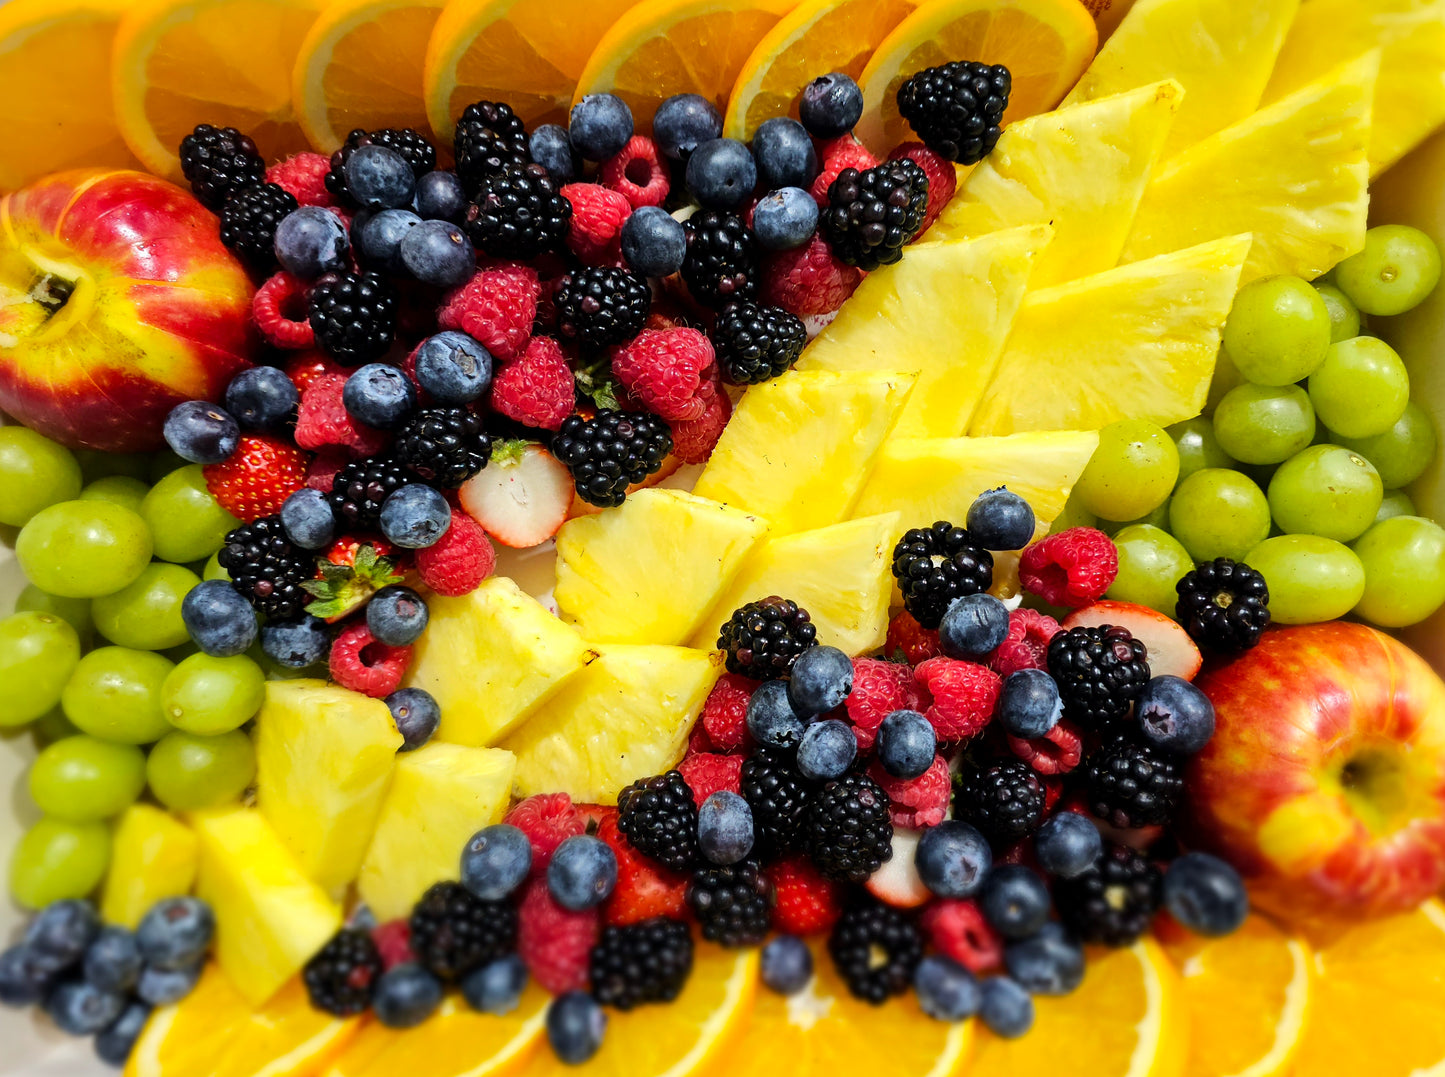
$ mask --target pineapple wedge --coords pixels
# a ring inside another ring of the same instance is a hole
[[[517,757],[515,789],[518,796],[563,791],[580,803],[615,804],[618,793],[634,780],[666,771],[682,758],[690,731],[723,667],[721,652],[657,645],[614,645],[601,648],[600,656],[565,685],[549,705],[505,742]]]
[[[436,882],[459,878],[461,849],[476,831],[500,821],[508,807],[517,759],[509,752],[494,748],[467,747],[433,741],[414,751],[398,757],[390,790],[384,800],[375,833],[360,872],[358,891],[381,922],[406,916],[425,891]]]
[[[1137,207],[1184,93],[1177,82],[1169,80],[1074,107],[1030,117],[1005,129],[995,150],[968,175],[930,233],[929,238],[979,236],[1000,229],[1039,223],[1052,223],[1054,239],[1037,259],[1028,285],[1036,290],[1115,267],[1129,233]],[[913,431],[900,422],[900,436],[954,436],[966,427],[966,422],[952,429]],[[918,388],[904,419],[923,390]]]
[[[491,576],[470,594],[459,597],[430,596],[428,627],[416,644],[413,663],[406,684],[428,690],[437,700],[442,713],[437,740],[469,746],[491,746],[512,731],[571,675],[596,657],[575,630],[558,619],[506,576]]]
[[[1164,160],[1252,114],[1260,102],[1290,24],[1300,6],[1300,0],[1137,0],[1063,103],[1064,108],[1172,78],[1181,84],[1186,95],[1163,149]],[[1364,0],[1342,0],[1347,3],[1360,3]]]
[[[562,618],[574,625],[585,639],[598,643],[641,643],[680,644],[686,641],[768,528],[765,521],[733,508],[679,490],[650,488],[631,494],[618,510],[576,518],[563,525],[556,537],[557,558],[555,595]]]
[[[837,647],[852,656],[868,653],[884,645],[888,624],[889,597],[892,587],[891,562],[893,547],[900,532],[898,513],[885,513],[765,541],[747,558],[736,578],[703,619],[691,641],[694,648],[716,647],[720,625],[741,605],[775,594],[790,598],[809,611],[820,644]]]
[[[824,527],[847,518],[878,451],[897,423],[915,379],[911,374],[844,371],[793,371],[746,391],[694,487],[694,493],[766,518],[774,535]]]
[[[907,248],[901,261],[868,274],[828,327],[805,350],[796,369],[843,371],[891,371],[906,367],[919,375],[895,429],[895,436],[953,436],[964,430],[995,367],[1035,262],[1053,234],[1046,223],[1018,222],[1033,225],[952,242],[926,243]]]
[[[355,879],[372,836],[402,739],[385,702],[315,679],[267,681],[265,700],[256,720],[257,805],[307,875],[326,890],[336,895]]]
[[[197,836],[185,823],[165,811],[143,803],[135,803],[125,810],[115,830],[110,869],[105,880],[100,909],[102,918],[107,922],[134,929],[153,904],[163,898],[189,894],[195,880],[199,853]]]
[[[1205,402],[1222,332],[1250,246],[1249,236],[1234,236],[1027,295],[999,368],[969,431],[976,436],[998,436],[1033,430],[1098,429],[1123,418],[1142,418],[1166,425],[1198,415]]]
[[[324,945],[342,924],[342,910],[302,870],[260,811],[236,808],[196,814],[194,823],[200,843],[200,866],[196,894],[211,904],[217,920],[216,953],[220,966],[239,993],[253,1006],[259,1007],[286,983]]]
[[[1121,261],[1133,262],[1232,234],[1253,232],[1255,243],[1240,283],[1271,275],[1298,275],[1312,280],[1363,247],[1369,198],[1367,149],[1371,127],[1371,108],[1381,55],[1376,50],[1208,139],[1163,165],[1147,188]]]

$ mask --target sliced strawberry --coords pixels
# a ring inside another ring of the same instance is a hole
[[[495,446],[490,464],[461,487],[459,494],[462,506],[497,543],[519,549],[534,547],[552,537],[567,518],[574,494],[574,486],[568,469],[539,444],[520,441],[504,441]]]
[[[1104,625],[1123,627],[1145,644],[1151,675],[1156,676],[1168,674],[1192,681],[1202,666],[1201,653],[1183,627],[1170,618],[1150,608],[1132,603],[1106,600],[1094,603],[1070,614],[1062,623],[1064,630],[1082,626],[1096,627]]]

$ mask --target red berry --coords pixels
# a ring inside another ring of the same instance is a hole
[[[955,741],[967,739],[981,732],[991,720],[1002,685],[1002,679],[986,666],[939,656],[922,663],[914,672],[920,686],[928,692],[933,700],[924,713],[934,727],[939,741]]]
[[[829,188],[840,172],[847,168],[855,168],[862,171],[876,166],[880,162],[849,132],[819,145],[820,172],[810,188],[810,192],[821,208],[827,208]]]
[[[342,367],[323,352],[314,349],[296,355],[290,358],[284,368],[299,392],[303,393],[317,378],[329,374],[339,374],[346,377],[350,372]]]
[[[306,485],[310,455],[282,440],[274,437],[248,434],[240,437],[236,450],[224,462],[205,466],[203,473],[208,489],[222,507],[243,522],[251,522],[261,517],[276,514],[289,496]]]
[[[626,925],[657,917],[681,919],[685,916],[686,876],[669,871],[642,855],[629,844],[616,827],[616,809],[605,809],[596,827],[596,836],[612,849],[618,864],[618,879],[612,894],[603,907],[603,918],[609,925]]]
[[[469,281],[448,294],[437,314],[437,324],[441,329],[462,331],[476,339],[501,363],[521,355],[530,338],[536,317],[539,286],[536,271],[528,266],[511,263],[498,263],[478,270]]]
[[[306,486],[330,494],[334,484],[334,478],[349,463],[349,456],[336,451],[319,452],[308,465]]]
[[[536,795],[523,800],[513,807],[505,818],[505,822],[519,828],[528,836],[533,852],[531,871],[534,876],[542,875],[557,847],[567,838],[584,832],[584,822],[566,793]]]
[[[697,419],[669,423],[674,442],[674,453],[684,464],[701,464],[708,460],[719,441],[732,413],[732,402],[726,391],[719,389],[711,397],[702,415]]]
[[[634,207],[623,194],[593,183],[572,183],[562,187],[560,193],[572,204],[572,215],[566,245],[579,260],[590,266],[621,266],[620,234],[623,225]]]
[[[1047,644],[1062,628],[1051,616],[1030,609],[1018,608],[1009,613],[1009,627],[1005,640],[988,659],[989,666],[1003,678],[1022,669],[1046,669]]]
[[[453,509],[450,528],[433,546],[416,550],[415,566],[426,586],[440,595],[458,596],[470,593],[494,571],[496,560],[495,551],[482,527],[466,513]]]
[[[547,335],[532,338],[521,356],[501,365],[495,373],[491,388],[490,401],[495,411],[526,426],[556,431],[575,406],[575,385],[573,373],[557,341]]]
[[[835,258],[830,247],[821,235],[814,235],[807,244],[794,249],[775,253],[764,264],[760,295],[763,302],[786,309],[800,318],[807,319],[837,311],[857,287],[862,278],[862,271]]]
[[[308,319],[307,286],[297,278],[284,271],[273,275],[257,289],[252,302],[252,318],[262,336],[270,344],[281,349],[298,350],[311,349],[314,345],[314,331]]]
[[[748,702],[759,683],[737,674],[724,673],[715,684],[704,705],[700,723],[706,729],[710,742],[718,751],[727,752],[743,748],[749,741],[746,719]]]
[[[890,657],[903,656],[912,666],[942,654],[937,629],[925,629],[908,611],[902,610],[890,620],[884,652]]]
[[[1082,738],[1076,729],[1067,722],[1060,721],[1046,734],[1037,738],[1023,739],[1008,735],[1007,740],[1010,750],[1040,775],[1053,776],[1068,773],[1078,766],[1082,757]]]
[[[741,793],[741,769],[745,760],[742,755],[728,755],[709,752],[699,752],[685,757],[677,768],[692,791],[695,802],[700,807],[707,797],[718,791]]]
[[[844,888],[842,884],[825,878],[809,860],[803,857],[791,857],[771,865],[766,872],[773,884],[775,895],[774,926],[779,932],[797,935],[819,934],[829,931],[841,916]]]
[[[554,900],[548,890],[545,878],[534,876],[525,888],[518,912],[517,952],[538,984],[555,995],[587,987],[589,953],[600,935],[601,917],[597,908],[576,912],[565,909]]]
[[[1020,581],[1025,590],[1040,596],[1051,605],[1072,608],[1084,606],[1101,599],[1118,574],[1118,553],[1111,539],[1101,531],[1085,527],[1075,527],[1050,536],[1027,548],[1021,556],[1019,568]]]
[[[601,185],[622,195],[634,209],[646,206],[659,206],[663,204],[670,190],[669,173],[653,140],[645,136],[635,135],[617,155],[602,164],[597,177]]]
[[[713,347],[706,335],[693,328],[675,328],[666,330],[644,330],[629,342],[611,349],[611,368],[621,384],[649,410],[669,421],[698,420],[706,411],[710,398],[703,390],[712,388],[708,375],[715,364]]]
[[[335,201],[324,182],[330,170],[330,160],[328,156],[310,151],[296,154],[270,166],[266,173],[266,181],[281,186],[296,198],[300,206],[334,207]]]
[[[408,918],[400,918],[379,925],[371,931],[372,938],[377,947],[385,969],[390,969],[397,965],[415,961],[416,957],[410,945],[410,927]]]
[[[381,643],[374,638],[363,620],[344,628],[333,641],[329,662],[330,678],[345,688],[376,698],[383,698],[397,689],[412,657],[412,647],[395,647]]]
[[[1003,947],[1000,939],[972,900],[945,899],[933,902],[923,911],[920,924],[928,934],[934,950],[957,962],[977,975],[999,968],[1002,962]]]
[[[387,432],[357,422],[345,408],[342,398],[348,375],[329,372],[313,378],[302,392],[294,437],[300,447],[317,451],[343,450],[355,458],[373,456],[389,444],[390,436]]]
[[[891,816],[894,826],[909,829],[920,829],[937,825],[944,820],[952,793],[952,782],[947,763],[942,756],[937,756],[927,771],[914,779],[900,779],[889,775],[877,761],[870,767],[869,774],[887,794],[891,803]]]
[[[901,709],[922,710],[923,700],[912,670],[906,665],[872,658],[855,658],[853,662],[854,674],[853,688],[844,704],[848,719],[852,722],[861,752],[873,749],[879,725],[891,712]]]
[[[927,176],[929,181],[927,207],[919,235],[927,231],[953,197],[956,189],[956,173],[954,164],[919,142],[902,143],[889,153],[888,160],[896,160],[906,157],[920,166]]]

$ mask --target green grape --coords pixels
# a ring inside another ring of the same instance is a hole
[[[80,642],[74,628],[56,614],[28,611],[14,614],[0,621],[0,729],[18,727],[43,716],[59,702],[64,688],[80,660]]]
[[[1437,442],[1433,421],[1425,410],[1413,401],[1408,403],[1401,417],[1385,432],[1369,438],[1346,438],[1337,434],[1331,439],[1369,460],[1379,472],[1383,483],[1388,487],[1403,487],[1418,478],[1435,458]]]
[[[1386,225],[1368,229],[1364,249],[1336,266],[1334,273],[1336,283],[1365,314],[1391,316],[1409,311],[1425,300],[1439,283],[1442,270],[1440,250],[1429,236],[1417,229],[1402,225]]]
[[[1135,526],[1148,525],[1167,530],[1169,523],[1169,503],[1167,500],[1144,516],[1132,521],[1112,521],[1100,520],[1098,524],[1099,530],[1112,537],[1127,528]]]
[[[1275,521],[1286,534],[1310,534],[1347,542],[1361,535],[1374,520],[1383,496],[1383,485],[1375,468],[1361,456],[1339,446],[1323,445],[1308,448],[1280,466],[1268,485],[1268,500]]]
[[[1331,320],[1331,344],[1357,336],[1361,333],[1362,323],[1360,313],[1348,296],[1335,285],[1316,281],[1314,285],[1325,304]]]
[[[119,454],[77,449],[74,454],[81,467],[83,479],[87,483],[113,476],[125,476],[145,482],[150,471],[150,456],[146,454]]]
[[[63,446],[24,426],[7,425],[0,428],[0,524],[21,527],[40,511],[52,505],[76,498],[81,490],[81,468],[73,455]]]
[[[1165,428],[1176,444],[1180,459],[1179,482],[1203,468],[1232,468],[1236,462],[1219,444],[1212,420],[1202,415]]]
[[[1399,420],[1409,401],[1409,377],[1403,362],[1395,351],[1376,337],[1357,337],[1331,346],[1326,362],[1308,379],[1309,394],[1318,418],[1332,433],[1351,438],[1371,437],[1385,433]]]
[[[177,470],[190,466],[188,462],[170,449],[165,449],[151,455],[148,462],[147,475],[149,482],[153,485]]]
[[[1364,568],[1365,582],[1364,593],[1353,610],[1360,616],[1382,627],[1395,628],[1415,624],[1428,618],[1445,603],[1445,530],[1432,521],[1418,516],[1406,515],[1385,520],[1375,524],[1352,545]]]
[[[1204,411],[1211,414],[1218,403],[1229,390],[1240,384],[1245,380],[1225,350],[1221,348],[1218,352]]]
[[[187,465],[171,472],[156,482],[144,500],[141,513],[157,537],[155,555],[162,560],[182,564],[205,559],[220,549],[227,533],[239,525],[239,521],[219,505],[207,489],[201,465]]]
[[[53,505],[36,514],[21,530],[15,545],[16,556],[27,577],[43,590],[62,597],[91,598],[115,592],[137,578],[151,558],[153,540],[144,520],[135,512],[110,502],[72,500]]]
[[[251,741],[243,732],[236,730],[216,736],[201,736],[177,730],[166,735],[152,749],[147,762],[147,779],[152,792],[161,803],[173,811],[190,811],[221,806],[237,801],[253,779],[255,772],[255,756]]]
[[[1096,527],[1100,521],[1090,512],[1084,508],[1076,491],[1070,494],[1061,513],[1052,523],[1049,533],[1054,534],[1076,527]]]
[[[111,850],[111,835],[108,826],[101,822],[75,824],[52,818],[43,818],[21,837],[12,854],[9,871],[9,886],[12,897],[24,908],[38,910],[57,900],[86,898],[99,886],[109,865]]]
[[[138,513],[149,486],[139,480],[125,476],[111,476],[93,481],[86,486],[79,495],[81,500],[94,500],[109,501],[123,506]]]
[[[238,728],[258,712],[265,698],[265,674],[260,666],[248,656],[218,657],[197,653],[178,663],[168,676],[162,688],[162,706],[167,719],[177,728],[194,734],[217,735]]]
[[[134,582],[117,592],[93,600],[93,610],[96,627],[111,643],[142,650],[162,650],[181,645],[190,639],[181,615],[181,604],[191,589],[200,583],[200,578],[186,567],[153,561]]]
[[[1402,490],[1388,490],[1383,496],[1381,506],[1376,515],[1375,522],[1400,516],[1410,516],[1417,515],[1416,506],[1408,494]]]
[[[31,584],[27,584],[16,599],[15,612],[32,611],[55,614],[71,624],[84,643],[90,636],[94,626],[91,609],[91,600],[82,598],[70,598],[52,595]]]
[[[1211,560],[1221,556],[1240,561],[1248,551],[1268,535],[1270,526],[1269,504],[1262,490],[1247,476],[1236,470],[1208,468],[1198,471],[1179,485],[1170,504],[1170,531],[1196,561]]]
[[[1359,558],[1350,548],[1334,540],[1312,535],[1286,535],[1267,539],[1249,551],[1244,560],[1264,576],[1269,589],[1271,619],[1278,624],[1304,624],[1338,619],[1354,608],[1365,591],[1365,572]]]
[[[1213,420],[1215,433],[1222,449],[1243,463],[1255,465],[1279,464],[1310,445],[1316,433],[1315,415],[1308,394],[1296,384],[1276,387],[1245,383],[1231,390],[1218,405]]]
[[[72,823],[94,822],[117,815],[137,799],[145,788],[145,754],[135,746],[110,743],[84,734],[62,739],[43,750],[36,759],[29,776],[29,789],[35,804],[49,816]]]
[[[79,735],[80,731],[66,717],[62,708],[59,705],[35,721],[31,727],[31,732],[35,739],[38,747],[43,748],[67,737]]]
[[[1122,529],[1113,537],[1118,556],[1118,572],[1107,593],[1108,598],[1147,606],[1172,618],[1175,614],[1177,596],[1176,585],[1181,578],[1194,568],[1194,562],[1182,544],[1162,528],[1148,524],[1139,524]]]
[[[1119,521],[1134,520],[1151,512],[1167,499],[1175,484],[1179,470],[1179,454],[1174,442],[1160,426],[1144,420],[1122,420],[1100,429],[1098,446],[1077,482],[1074,491],[1085,509],[1100,518]]]
[[[215,579],[230,580],[229,572],[221,566],[218,559],[219,551],[210,556],[204,563],[204,568],[201,574],[202,579],[207,581]]]
[[[174,664],[166,658],[152,652],[113,646],[96,649],[81,659],[60,696],[67,717],[82,731],[105,740],[129,744],[148,744],[162,737],[171,727],[165,719],[160,702],[161,687]]]
[[[1282,276],[1257,280],[1243,287],[1237,295],[1223,331],[1223,345],[1244,380],[1261,385],[1284,386],[1305,378],[1323,362],[1330,344],[1331,318],[1324,300],[1311,284],[1298,277]]]

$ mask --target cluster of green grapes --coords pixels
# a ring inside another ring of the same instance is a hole
[[[1120,557],[1119,576],[1108,595],[1174,615],[1175,583],[1199,561],[1223,557],[1247,563],[1266,576],[1273,620],[1287,625],[1332,620],[1352,613],[1380,626],[1401,627],[1422,621],[1445,603],[1445,529],[1418,514],[1405,488],[1421,476],[1436,455],[1437,436],[1427,412],[1411,399],[1406,364],[1388,344],[1367,332],[1363,317],[1403,314],[1425,300],[1441,279],[1441,253],[1427,235],[1411,227],[1387,226],[1370,229],[1364,250],[1341,263],[1327,281],[1275,276],[1243,287],[1228,318],[1216,387],[1212,413],[1166,428],[1133,419],[1107,427],[1056,528],[1095,523],[1113,535]]]
[[[199,652],[189,640],[181,615],[182,600],[203,576],[225,575],[214,559],[228,531],[239,523],[209,494],[200,468],[168,453],[151,458],[76,454],[22,426],[0,426],[0,523],[21,529],[15,539],[16,555],[28,580],[13,615],[0,620],[0,730],[31,726],[42,749],[29,775],[29,794],[44,816],[21,838],[9,867],[10,891],[17,901],[30,908],[89,894],[102,881],[110,860],[110,821],[146,793],[172,811],[196,810],[237,800],[254,778],[255,761],[250,740],[239,728],[261,708],[266,671],[251,657],[215,658]]]

